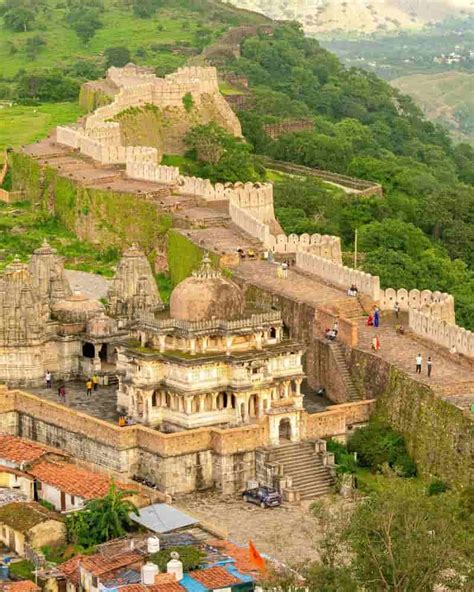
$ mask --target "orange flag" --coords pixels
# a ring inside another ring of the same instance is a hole
[[[257,550],[252,541],[249,541],[249,547],[250,561],[261,571],[266,571],[266,562]]]

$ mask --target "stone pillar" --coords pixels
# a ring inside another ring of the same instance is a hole
[[[207,351],[208,347],[208,337],[206,336],[202,338],[202,352],[205,353]]]
[[[164,335],[160,335],[158,336],[159,342],[159,351],[162,353],[166,351],[166,336]]]
[[[211,409],[214,411],[217,410],[217,403],[218,393],[212,393],[212,405]]]
[[[230,355],[232,346],[233,338],[232,336],[226,336],[226,354],[229,355]]]
[[[296,442],[300,441],[300,437],[298,421],[298,418],[295,414],[290,417],[291,433],[291,438],[290,438],[292,442]]]
[[[199,395],[198,410],[200,413],[204,411],[205,405],[205,396],[207,395]]]
[[[185,404],[185,412],[187,415],[191,415],[192,413],[192,397],[190,396],[186,396],[184,400]]]
[[[261,350],[262,348],[262,334],[263,333],[259,332],[255,334],[255,337],[256,349]]]
[[[191,355],[195,355],[196,353],[196,338],[191,338],[190,341],[190,351]]]

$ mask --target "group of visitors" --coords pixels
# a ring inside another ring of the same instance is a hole
[[[347,294],[348,296],[353,297],[357,297],[358,295],[358,289],[356,285],[354,284],[353,283],[349,289],[348,288]]]
[[[416,374],[422,374],[423,357],[421,353],[419,353],[416,357],[416,368],[415,370]],[[431,377],[433,364],[431,356],[428,356],[426,364],[427,368],[427,374],[428,378]]]
[[[380,324],[380,310],[378,306],[374,306],[373,312],[370,313],[367,319],[367,325],[369,326],[373,326],[376,328],[378,328]]]
[[[92,390],[97,391],[99,382],[99,378],[95,373],[93,376],[89,378],[86,382],[86,392],[87,396],[91,396],[92,392]]]
[[[327,328],[325,331],[325,338],[330,339],[328,340],[334,341],[336,340],[339,329],[339,324],[338,320],[336,320],[333,325],[332,329]]]
[[[243,249],[239,247],[237,250],[237,252],[242,260],[247,258],[252,260],[256,259],[257,256],[254,249],[249,249],[246,251]]]
[[[130,425],[134,425],[135,422],[133,420],[130,416],[120,415],[118,421],[119,428],[120,427],[124,427]]]

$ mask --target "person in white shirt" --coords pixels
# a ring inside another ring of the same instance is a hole
[[[421,353],[419,353],[416,358],[416,372],[417,374],[421,374],[422,369],[422,365],[423,359]]]
[[[52,376],[48,369],[45,374],[45,378],[46,388],[51,388],[52,384]]]

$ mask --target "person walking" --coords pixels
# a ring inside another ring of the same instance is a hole
[[[46,388],[52,388],[52,374],[48,371],[50,370],[46,370],[45,375],[45,380]]]
[[[59,400],[63,402],[67,401],[66,400],[66,389],[64,384],[58,388],[58,392]]]
[[[373,324],[375,328],[379,327],[380,319],[380,312],[377,306],[376,308],[375,306],[373,318]]]
[[[432,359],[430,355],[427,360],[427,375],[429,379],[431,377],[432,369]]]
[[[283,279],[287,279],[288,277],[288,263],[284,262],[282,264],[282,275]]]
[[[281,263],[278,263],[277,268],[277,276],[279,279],[283,279],[283,272]]]
[[[398,302],[395,302],[394,308],[394,312],[395,318],[399,318],[400,307]]]
[[[421,353],[419,353],[416,357],[416,372],[417,374],[421,374],[422,368],[422,363],[423,359]]]
[[[89,378],[86,383],[86,392],[87,396],[91,396],[93,387],[93,383],[91,378]]]
[[[99,379],[97,375],[95,373],[92,378],[93,386],[93,390],[96,391],[97,391],[99,382]]]
[[[338,320],[336,320],[333,325],[333,329],[332,329],[335,335],[337,336],[338,332],[339,326]]]

